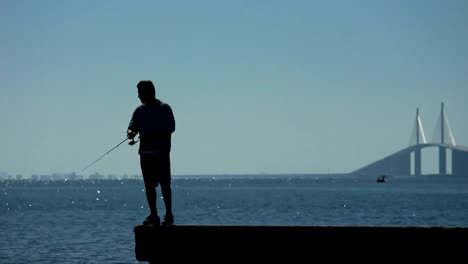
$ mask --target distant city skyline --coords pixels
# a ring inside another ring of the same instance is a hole
[[[442,101],[445,107],[457,145],[468,145],[468,88],[468,32],[468,1],[419,0],[400,2],[380,0],[340,1],[238,1],[230,2],[209,0],[168,2],[158,1],[113,1],[111,6],[108,2],[80,1],[19,1],[7,0],[0,3],[0,84],[0,120],[4,121],[0,134],[3,139],[0,155],[0,171],[13,175],[76,173],[124,139],[131,113],[139,103],[135,86],[140,79],[152,79],[156,86],[158,98],[172,105],[176,121],[176,130],[173,135],[172,168],[174,175],[227,174],[348,173],[409,145],[418,107],[428,141],[432,139]],[[85,174],[141,175],[136,147],[124,144],[87,170]]]

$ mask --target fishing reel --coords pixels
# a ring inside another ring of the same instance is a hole
[[[127,132],[127,139],[130,139],[130,142],[128,144],[131,146],[135,145],[138,141],[137,141],[133,138],[135,137],[137,133],[136,133],[129,129]]]
[[[133,139],[131,139],[131,140],[128,144],[131,146],[135,145],[138,141],[136,141]]]

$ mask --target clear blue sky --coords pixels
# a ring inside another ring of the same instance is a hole
[[[2,0],[0,4],[0,109],[1,131],[0,171],[22,175],[77,172],[124,139],[131,113],[139,104],[135,86],[140,79],[152,79],[157,87],[157,97],[171,105],[176,118],[176,131],[173,135],[172,167],[174,174],[298,173],[349,172],[408,146],[416,108],[420,107],[423,124],[429,139],[432,135],[443,100],[457,143],[468,146],[468,2],[463,0],[359,1],[271,1],[47,1]],[[140,175],[137,147],[122,145],[84,173]]]

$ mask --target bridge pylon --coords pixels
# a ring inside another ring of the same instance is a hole
[[[416,115],[412,136],[410,142],[410,146],[415,145],[424,144],[428,143],[427,142],[423,127],[420,112],[418,107],[416,110]],[[414,152],[414,174],[417,175],[421,175],[421,148],[416,148]]]
[[[456,146],[456,142],[452,132],[448,118],[448,116],[445,111],[444,104],[442,101],[441,105],[441,109],[439,117],[436,123],[436,124],[432,141],[434,143],[438,143],[443,145],[447,145]]]
[[[442,144],[439,148],[439,175],[447,175],[447,165],[446,167],[447,159],[447,149],[446,145],[456,146],[456,142],[450,127],[447,116],[444,109],[444,104],[442,101],[441,105],[441,109],[439,118],[436,124],[436,127],[434,135],[434,142]],[[441,142],[437,142],[439,138]]]

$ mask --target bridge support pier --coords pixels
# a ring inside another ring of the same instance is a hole
[[[439,174],[441,175],[445,175],[447,174],[446,165],[446,148],[444,147],[439,147]]]
[[[420,176],[421,174],[421,148],[420,150],[419,148],[415,150],[414,153],[415,160],[413,161],[415,162],[414,167],[414,175],[416,176]]]
[[[468,152],[464,152],[459,150],[452,150],[452,174],[459,176],[468,176]]]

